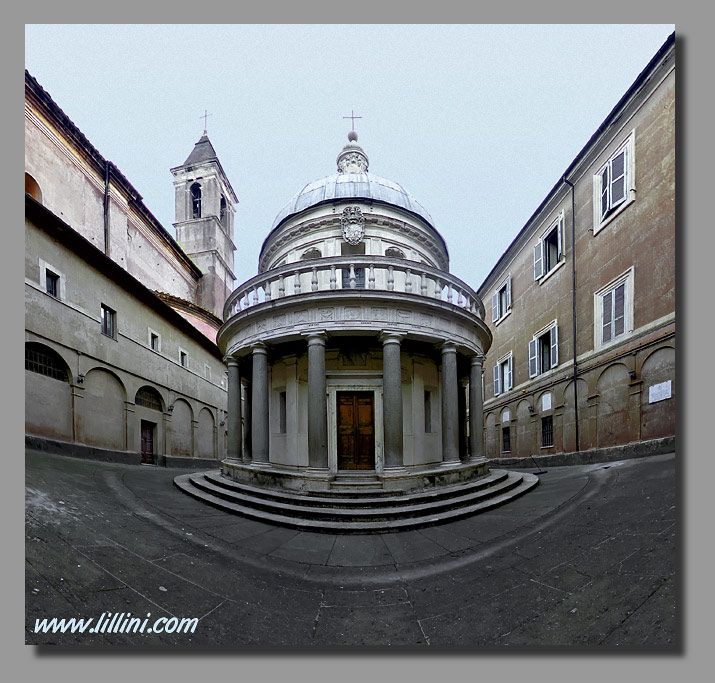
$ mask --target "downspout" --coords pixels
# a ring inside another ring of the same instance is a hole
[[[577,365],[576,342],[577,338],[576,303],[576,278],[575,255],[575,187],[564,175],[563,182],[571,187],[571,218],[572,268],[572,327],[573,349],[573,370],[574,404],[575,434],[576,453],[580,451],[579,427],[578,406],[577,377]]]
[[[105,159],[105,177],[104,200],[103,208],[104,216],[104,249],[105,255],[109,256],[110,246],[110,234],[109,227],[110,229],[109,214],[110,203],[109,190],[109,175],[110,177],[109,161]]]

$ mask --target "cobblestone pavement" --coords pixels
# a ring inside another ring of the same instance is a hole
[[[179,470],[103,463],[26,451],[26,642],[32,644],[92,644],[212,646],[431,646],[443,651],[539,646],[618,646],[633,651],[677,651],[679,644],[676,533],[676,462],[674,454],[595,465],[548,468],[536,489],[508,505],[463,520],[416,531],[371,535],[342,535],[298,531],[245,519],[212,508],[178,491],[171,482]],[[102,613],[131,613],[133,617],[200,618],[194,633],[34,633],[36,618],[99,618]]]

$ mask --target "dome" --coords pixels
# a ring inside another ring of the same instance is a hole
[[[307,184],[283,207],[274,220],[271,231],[288,217],[327,201],[344,198],[374,200],[393,205],[414,213],[434,227],[432,218],[428,211],[408,192],[399,184],[366,171],[351,173],[337,173]]]

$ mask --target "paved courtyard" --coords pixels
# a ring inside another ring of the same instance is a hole
[[[26,643],[37,644],[228,646],[413,646],[500,651],[506,646],[618,646],[634,652],[646,647],[675,652],[680,641],[676,503],[676,460],[674,454],[585,466],[547,468],[535,490],[507,505],[464,520],[415,531],[372,535],[346,535],[303,532],[248,520],[206,506],[175,489],[172,479],[183,470],[111,464],[26,451]],[[199,618],[194,633],[34,633],[36,618],[99,618],[102,613],[131,613],[133,617]]]

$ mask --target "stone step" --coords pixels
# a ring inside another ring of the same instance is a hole
[[[393,492],[380,490],[377,496],[367,492],[358,497],[349,495],[342,496],[338,495],[345,492],[328,491],[312,493],[302,492],[289,492],[274,488],[263,488],[237,482],[222,476],[219,471],[198,473],[194,476],[202,476],[215,485],[239,494],[304,506],[313,505],[319,507],[372,507],[406,505],[436,501],[454,496],[489,488],[507,479],[509,472],[504,470],[492,470],[489,475],[473,481],[412,492]]]
[[[414,505],[409,511],[402,506],[372,510],[370,515],[366,515],[366,510],[328,509],[327,514],[314,514],[326,509],[305,506],[273,503],[264,500],[256,506],[257,499],[240,498],[226,489],[209,483],[206,479],[190,474],[177,476],[174,480],[175,485],[184,492],[214,507],[252,519],[299,529],[335,533],[379,533],[418,528],[454,520],[482,512],[504,504],[525,493],[539,483],[535,475],[510,472],[504,481],[492,488],[491,495],[485,496],[484,491],[451,498],[453,505],[434,504]],[[350,512],[358,512],[363,519],[357,517]]]
[[[518,484],[520,480],[518,474],[511,474],[492,486],[474,491],[461,491],[457,489],[452,496],[445,498],[429,499],[417,495],[411,496],[406,502],[403,495],[393,499],[380,499],[380,505],[371,505],[367,502],[352,500],[341,506],[334,506],[334,499],[325,499],[322,504],[314,504],[320,497],[312,497],[310,504],[305,504],[303,497],[284,502],[268,499],[263,495],[232,491],[211,481],[201,473],[189,474],[190,482],[197,488],[229,501],[259,509],[300,517],[332,519],[351,519],[361,521],[368,521],[378,518],[418,516],[429,510],[436,512],[446,509],[471,504],[478,500],[496,496]]]

